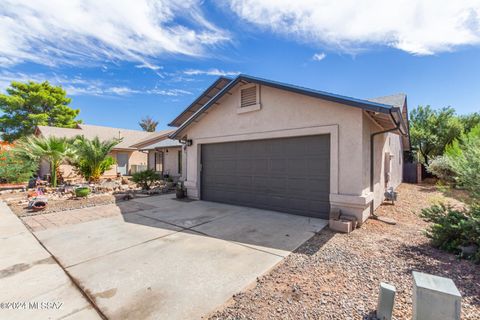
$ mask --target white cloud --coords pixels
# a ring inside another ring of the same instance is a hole
[[[248,22],[280,34],[296,37],[300,40],[320,46],[328,46],[344,52],[354,52],[370,45],[387,45],[414,54],[427,55],[445,51],[450,51],[461,45],[476,45],[480,43],[480,0],[457,0],[453,1],[425,0],[401,0],[395,1],[373,0],[360,1],[354,0],[335,1],[323,0],[230,0],[230,8],[243,19]]]
[[[317,53],[313,55],[312,59],[315,61],[320,61],[326,58],[326,54],[322,52],[323,53]]]
[[[168,96],[175,96],[188,95],[193,94],[190,92],[185,90],[179,89],[161,89],[155,88],[157,89],[148,90],[147,92],[151,94],[154,94]]]
[[[74,65],[96,62],[123,60],[137,62],[141,65],[155,70],[156,66],[151,61],[163,54],[177,54],[195,56],[205,54],[206,49],[229,40],[229,34],[212,24],[203,17],[200,0],[132,0],[128,1],[106,0],[29,0],[3,0],[0,9],[0,65],[13,65],[27,61],[53,66],[61,64]]]
[[[140,94],[152,95],[175,96],[190,95],[191,92],[181,89],[161,89],[157,88],[149,89],[141,89],[115,85],[114,86],[108,85],[103,81],[94,79],[92,80],[88,80],[78,77],[68,77],[52,74],[51,75],[42,73],[35,74],[15,73],[7,71],[0,71],[0,92],[3,92],[9,86],[12,81],[18,81],[23,82],[32,81],[39,82],[48,81],[52,84],[62,86],[69,96],[87,95],[94,96],[126,96]]]
[[[205,70],[193,69],[189,69],[184,71],[183,73],[187,75],[200,75],[219,76],[235,76],[239,74],[240,74],[240,72],[232,71],[225,71],[214,68],[212,69]]]
[[[154,71],[163,69],[163,66],[159,66],[154,64],[146,63],[142,63],[144,64],[136,65],[135,67],[140,69],[144,68],[145,69],[155,70]]]

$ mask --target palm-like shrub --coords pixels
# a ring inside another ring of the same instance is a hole
[[[60,164],[70,157],[71,153],[71,146],[66,138],[48,137],[48,138],[32,136],[27,136],[19,140],[14,149],[18,157],[30,161],[40,162],[42,160],[48,161],[50,165],[51,175],[51,185],[56,188],[57,185],[57,172]]]
[[[96,137],[90,140],[82,136],[78,136],[74,141],[72,146],[73,150],[73,155],[70,161],[71,163],[76,169],[86,180],[94,182],[99,180],[102,174],[111,168],[115,161],[109,154],[112,150],[120,141],[119,139],[105,140],[103,141]]]

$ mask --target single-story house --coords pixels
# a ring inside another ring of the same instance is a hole
[[[240,75],[233,79],[220,78],[209,87],[170,124],[177,128],[169,137],[183,142],[183,176],[189,197],[206,200],[267,209],[327,219],[331,208],[340,208],[343,212],[357,217],[361,223],[382,203],[387,188],[395,188],[402,182],[403,152],[409,149],[409,135],[406,94],[399,94],[371,99],[358,99],[245,75]]]
[[[150,132],[92,125],[80,124],[75,128],[64,128],[45,126],[38,126],[35,131],[35,135],[47,137],[52,136],[70,138],[81,136],[91,139],[98,136],[102,140],[107,140],[115,138],[122,138],[121,142],[113,148],[111,155],[116,160],[116,164],[109,170],[105,172],[104,177],[112,177],[118,174],[127,176],[139,171],[147,169],[153,169],[163,174],[170,174],[174,176],[180,176],[178,169],[178,159],[179,155],[178,151],[181,150],[181,144],[177,141],[168,138],[168,134],[172,133],[172,130],[166,130],[154,132]],[[64,178],[69,179],[75,179],[76,175],[71,166],[67,164],[62,164],[60,170]],[[39,176],[43,177],[50,174],[49,163],[41,163]],[[167,153],[169,156],[162,156]]]

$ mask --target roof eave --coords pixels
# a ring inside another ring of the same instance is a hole
[[[359,99],[351,98],[319,91],[316,91],[276,82],[244,75],[239,75],[221,90],[211,99],[180,126],[176,131],[168,136],[172,139],[177,139],[180,133],[187,127],[202,113],[209,108],[227,92],[231,90],[236,85],[241,81],[252,82],[262,85],[264,85],[296,93],[326,100],[355,107],[374,112],[386,113],[390,113],[393,107],[391,106]]]
[[[181,126],[182,123],[178,125],[174,123],[180,120],[185,113],[186,113],[196,104],[203,98],[206,93],[214,89],[222,80],[230,81],[234,80],[228,77],[220,76],[206,89],[186,108],[173,120],[168,124],[168,126],[173,127],[177,127]]]

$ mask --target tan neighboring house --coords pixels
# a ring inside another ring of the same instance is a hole
[[[323,218],[327,218],[331,208],[339,208],[345,213],[355,215],[362,223],[382,202],[387,188],[395,188],[402,182],[403,166],[403,151],[410,149],[406,94],[400,94],[365,100],[338,95],[244,75],[240,75],[234,79],[221,78],[214,82],[210,87],[170,124],[178,129],[169,137],[183,141],[183,177],[190,197],[200,199],[253,207]]]
[[[150,132],[92,125],[80,124],[75,128],[64,128],[44,126],[38,126],[35,131],[36,136],[50,137],[50,136],[70,138],[81,136],[91,139],[97,136],[102,140],[107,140],[120,137],[122,141],[114,147],[111,156],[116,160],[116,164],[109,170],[105,172],[104,177],[113,177],[119,174],[126,176],[148,169],[153,169],[163,174],[170,172],[176,172],[178,163],[169,157],[166,163],[161,157],[165,151],[174,154],[181,149],[181,145],[176,141],[171,140],[167,137],[173,130],[166,130],[154,132]],[[72,166],[63,163],[60,168],[62,174],[65,179],[72,179],[77,178]],[[40,176],[43,177],[50,174],[49,163],[42,163],[40,167]],[[161,143],[163,141],[176,142],[169,148],[156,148],[155,144]],[[149,159],[154,158],[157,153],[161,156],[156,162],[150,162]]]

